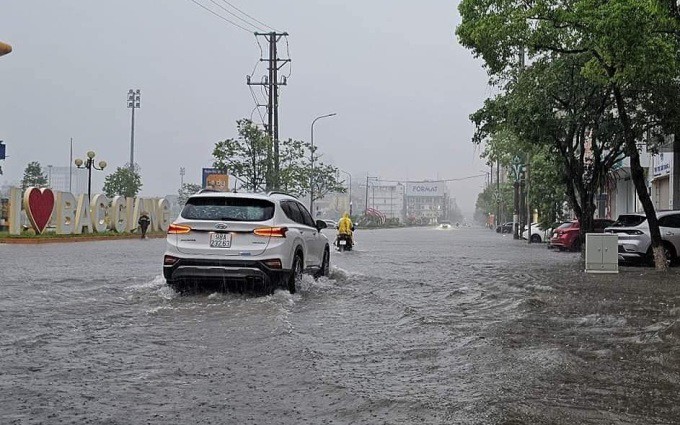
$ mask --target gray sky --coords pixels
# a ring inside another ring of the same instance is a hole
[[[18,182],[28,161],[65,167],[69,160],[69,139],[73,136],[75,155],[82,157],[87,150],[95,150],[99,159],[107,160],[111,172],[129,160],[130,138],[130,110],[125,106],[128,88],[142,89],[142,104],[136,115],[135,160],[142,168],[143,196],[177,194],[180,166],[186,167],[185,182],[200,182],[201,168],[211,166],[214,142],[236,136],[235,120],[250,116],[255,105],[245,81],[261,55],[254,36],[219,19],[188,0],[119,0],[112,2],[65,0],[4,0],[0,17],[0,40],[12,44],[14,51],[0,60],[0,140],[5,140],[10,158],[1,164],[5,172],[0,183]],[[257,0],[228,0],[232,4],[266,24],[290,34],[291,76],[280,97],[280,138],[309,139],[311,121],[317,116],[336,111],[338,116],[317,121],[313,135],[325,161],[351,173],[355,180],[365,178],[367,172],[385,179],[421,179],[456,178],[479,174],[485,168],[470,140],[473,129],[468,117],[489,94],[486,75],[479,61],[457,43],[454,32],[459,19],[456,1],[332,0],[303,1]],[[449,185],[463,211],[471,211],[485,178],[481,177]],[[209,0],[196,0],[241,24]],[[104,173],[95,173],[96,188],[101,188]],[[266,72],[262,63],[257,69],[256,77]],[[278,47],[285,53],[285,42]],[[222,0],[214,1],[228,8]]]

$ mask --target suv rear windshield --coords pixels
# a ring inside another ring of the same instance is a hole
[[[275,205],[270,201],[258,199],[219,197],[196,197],[188,200],[181,213],[182,218],[197,220],[234,221],[266,221],[271,219],[274,215]]]
[[[646,216],[636,215],[620,215],[617,219],[610,227],[632,227],[637,226],[641,224],[646,220]]]

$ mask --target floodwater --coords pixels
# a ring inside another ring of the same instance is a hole
[[[166,286],[160,274],[164,240],[133,240],[28,246],[0,245],[0,423],[5,424],[139,424],[671,424],[680,422],[680,267],[664,275],[650,268],[624,267],[619,275],[588,275],[582,272],[579,254],[555,252],[480,228],[451,229],[411,228],[386,230],[358,230],[356,251],[333,254],[331,278],[306,279],[296,295],[279,289],[271,297],[209,292],[180,296]]]

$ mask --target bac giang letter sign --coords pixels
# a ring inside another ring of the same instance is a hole
[[[142,212],[148,212],[151,222],[149,231],[167,231],[170,221],[170,203],[164,198],[128,198],[117,196],[110,200],[103,194],[95,194],[90,201],[85,193],[76,198],[72,193],[55,191],[47,188],[29,187],[22,193],[20,188],[11,188],[9,202],[9,234],[20,235],[22,228],[21,223],[22,212],[23,210],[36,234],[42,234],[51,223],[57,234],[76,234],[112,231],[120,233],[130,232],[136,229],[139,217]]]

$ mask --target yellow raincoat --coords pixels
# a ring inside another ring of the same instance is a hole
[[[341,234],[345,234],[352,235],[352,230],[353,224],[350,218],[348,213],[345,213],[338,223],[338,233]]]

